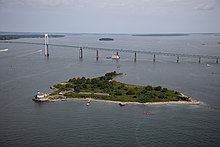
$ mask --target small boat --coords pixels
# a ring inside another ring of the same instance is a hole
[[[106,56],[106,59],[110,59],[112,58],[108,56],[107,58]]]
[[[118,55],[114,55],[116,54],[112,55],[112,57],[110,58],[115,59],[120,59],[120,56]]]
[[[88,102],[89,104],[91,101],[91,99],[89,99]]]
[[[46,102],[50,100],[47,98],[48,95],[40,92],[39,90],[37,93],[38,94],[33,97],[35,98],[32,98],[33,101],[38,102]]]
[[[91,101],[91,99],[89,99],[86,105],[87,106],[89,106]]]
[[[55,89],[55,87],[53,86],[51,86],[50,89]]]
[[[127,104],[125,103],[119,103],[120,106],[125,106]]]

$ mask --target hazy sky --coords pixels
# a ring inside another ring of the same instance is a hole
[[[194,33],[203,32],[220,32],[220,0],[0,0],[0,31],[40,32],[57,32],[80,33],[175,33],[196,32]]]

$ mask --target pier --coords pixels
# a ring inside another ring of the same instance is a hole
[[[134,54],[134,62],[136,62],[138,60],[137,55],[140,54],[146,54],[151,55],[153,56],[153,60],[154,64],[156,61],[156,57],[159,56],[165,56],[176,57],[176,62],[179,63],[181,58],[187,57],[188,58],[196,58],[198,59],[198,63],[201,63],[202,59],[213,59],[217,65],[219,62],[219,60],[220,56],[208,55],[189,54],[173,53],[167,52],[147,51],[143,51],[132,49],[114,49],[108,48],[92,47],[86,46],[88,47],[76,46],[72,45],[60,44],[48,43],[48,34],[45,34],[45,43],[24,42],[16,41],[1,41],[0,43],[10,43],[25,44],[40,45],[44,45],[44,54],[45,56],[49,56],[49,51],[48,47],[50,46],[71,48],[75,49],[79,49],[79,59],[83,60],[83,51],[86,50],[92,50],[96,51],[96,59],[98,62],[99,58],[99,51],[103,51],[116,52],[116,55],[119,55],[119,52],[123,53],[130,53]]]

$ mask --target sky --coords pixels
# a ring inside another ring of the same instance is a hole
[[[151,33],[220,33],[220,0],[0,0],[0,31],[19,32],[47,32],[70,33],[144,33],[142,34]]]

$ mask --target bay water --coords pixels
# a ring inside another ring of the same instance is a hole
[[[99,61],[96,60],[96,51],[83,49],[83,59],[79,61],[79,49],[71,48],[49,46],[50,57],[45,57],[42,52],[44,46],[36,45],[19,44],[9,43],[0,43],[0,50],[9,49],[0,53],[0,146],[92,146],[96,147],[101,146],[213,146],[220,146],[220,64],[216,64],[216,59],[202,59],[200,65],[197,58],[180,58],[180,62],[176,64],[176,57],[156,56],[156,61],[154,64],[152,55],[137,54],[137,62],[134,62],[134,54],[119,52],[121,59],[117,61],[105,58],[116,52],[99,51]],[[86,106],[86,101],[77,101],[73,100],[43,103],[37,103],[32,101],[33,96],[36,94],[37,90],[48,93],[51,91],[49,87],[55,84],[62,82],[74,77],[97,77],[113,71],[121,72],[127,75],[116,79],[119,81],[131,84],[159,86],[165,87],[179,91],[197,100],[202,101],[200,105],[169,104],[163,105],[130,105],[123,107],[113,103],[95,102],[92,101],[89,107]],[[128,49],[150,51],[156,51],[178,53],[213,55],[220,56],[220,36],[213,34],[193,34],[186,36],[142,36],[102,34],[66,34],[66,36],[61,38],[49,38],[49,43],[72,45],[77,45],[85,48],[89,46],[118,49]],[[16,41],[39,42],[44,42],[43,38],[16,39]],[[112,37],[115,41],[98,41],[102,37]]]

